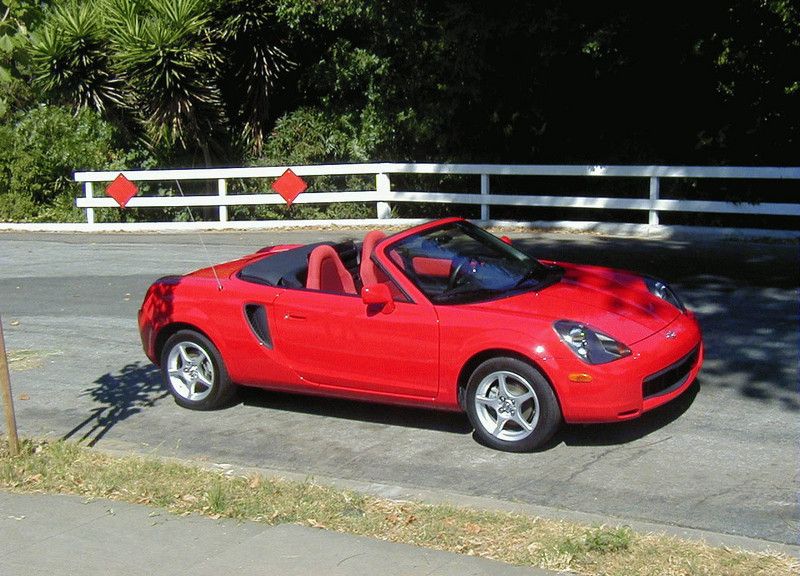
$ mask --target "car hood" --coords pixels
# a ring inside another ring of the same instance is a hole
[[[641,276],[608,268],[552,262],[565,270],[559,281],[539,291],[526,292],[512,297],[481,304],[495,311],[524,315],[535,315],[556,321],[561,319],[582,322],[630,345],[650,336],[670,324],[681,312],[673,306],[650,293]]]

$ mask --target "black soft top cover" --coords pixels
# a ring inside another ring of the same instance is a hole
[[[265,285],[298,288],[304,287],[308,268],[308,258],[313,249],[321,245],[335,245],[330,242],[319,242],[291,249],[262,258],[244,267],[239,273],[240,279]]]

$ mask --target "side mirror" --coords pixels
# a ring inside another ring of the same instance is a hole
[[[395,305],[391,292],[387,284],[382,283],[364,286],[361,291],[361,297],[363,302],[368,306],[380,307],[383,314],[388,314],[394,311]]]
[[[505,235],[504,235],[499,238],[503,241],[503,242],[509,245],[512,245],[512,241],[511,238]]]

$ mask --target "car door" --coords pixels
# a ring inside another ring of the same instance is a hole
[[[274,303],[277,336],[275,346],[300,377],[316,385],[362,392],[368,391],[387,396],[423,398],[435,398],[438,392],[439,337],[436,313],[432,305],[425,303],[396,302],[393,310],[387,314],[366,305],[359,296],[306,290],[287,289],[279,293]]]

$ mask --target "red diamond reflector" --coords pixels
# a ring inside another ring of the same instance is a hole
[[[138,192],[138,187],[132,182],[120,173],[116,178],[106,189],[106,195],[111,197],[118,203],[121,208],[125,208],[127,204]]]
[[[287,202],[287,206],[291,206],[293,201],[308,188],[308,184],[301,178],[294,173],[291,169],[287,169],[272,185],[272,189],[280,195]]]

